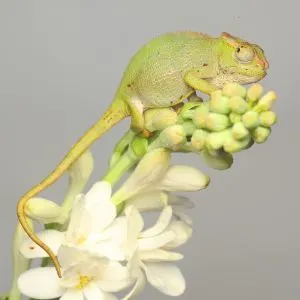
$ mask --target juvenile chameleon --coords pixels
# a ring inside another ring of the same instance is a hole
[[[137,132],[142,132],[144,127],[143,112],[149,108],[158,107],[172,107],[182,102],[197,90],[205,94],[209,94],[213,91],[222,87],[226,82],[236,82],[240,84],[247,84],[256,82],[265,77],[268,64],[261,47],[257,45],[226,33],[221,33],[219,37],[214,37],[197,32],[183,31],[163,34],[151,40],[138,51],[131,59],[124,73],[114,98],[107,110],[97,122],[77,141],[51,174],[20,198],[17,207],[18,219],[25,231],[32,240],[47,252],[53,262],[59,277],[61,277],[60,266],[56,257],[49,247],[38,238],[27,223],[25,212],[26,205],[29,200],[58,180],[70,167],[92,144],[117,123],[126,117],[131,116],[131,128]]]

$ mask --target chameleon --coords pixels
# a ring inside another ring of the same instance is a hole
[[[25,210],[27,204],[30,199],[57,181],[84,152],[97,140],[110,129],[126,117],[131,117],[130,127],[134,132],[147,134],[144,130],[144,119],[143,114],[147,109],[161,107],[174,107],[187,99],[197,91],[208,95],[217,89],[222,88],[227,82],[235,82],[243,85],[257,82],[266,76],[269,65],[263,50],[260,46],[225,32],[221,32],[219,36],[215,37],[203,33],[191,31],[168,32],[157,36],[141,47],[131,58],[117,88],[113,99],[107,109],[96,123],[95,122],[72,147],[55,169],[43,180],[22,196],[17,205],[17,213],[18,219],[27,235],[49,255],[56,269],[58,277],[62,277],[59,263],[53,251],[43,242],[36,235],[27,222]]]

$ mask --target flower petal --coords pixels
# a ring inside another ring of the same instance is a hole
[[[177,209],[176,207],[174,208],[173,209],[173,215],[178,219],[184,222],[188,225],[191,226],[193,222],[191,217],[183,212],[182,211],[181,209]]]
[[[130,286],[133,282],[133,280],[128,278],[121,281],[117,281],[101,280],[97,281],[97,286],[103,291],[111,293],[112,292],[118,292],[123,290]]]
[[[103,300],[104,298],[104,296],[102,292],[97,286],[94,282],[90,282],[89,284],[84,287],[83,292],[84,295],[86,300]]]
[[[183,165],[174,165],[169,167],[164,177],[160,183],[156,188],[167,191],[197,191],[207,187],[210,181],[209,177],[204,174],[197,169],[189,166]]]
[[[82,291],[79,289],[67,289],[67,290],[64,294],[60,299],[61,300],[82,300],[84,299]]]
[[[61,266],[64,268],[68,268],[74,265],[79,263],[84,260],[85,260],[89,257],[88,254],[85,253],[79,249],[74,247],[70,247],[65,245],[63,245],[59,248],[57,256]]]
[[[108,293],[102,291],[103,296],[103,300],[118,300],[118,299],[115,295]]]
[[[164,192],[154,190],[149,192],[139,193],[132,197],[127,200],[126,203],[127,206],[132,205],[134,206],[141,212],[152,210],[157,210],[162,208],[166,205],[167,201],[167,197]]]
[[[173,231],[169,230],[168,230],[159,235],[153,237],[140,239],[138,241],[138,245],[139,251],[150,250],[156,249],[162,247],[167,244],[171,242],[175,237],[175,233]]]
[[[111,186],[109,182],[104,181],[100,181],[96,183],[91,187],[91,188],[86,194],[85,196],[86,200],[86,207],[89,208],[101,201],[102,202],[109,202],[111,198]]]
[[[95,233],[95,241],[98,242],[108,240],[112,240],[116,243],[119,244],[123,243],[126,237],[126,232],[127,220],[125,216],[118,216],[107,228],[99,233],[100,234]],[[92,236],[91,238],[88,240],[92,240]]]
[[[92,186],[91,190],[87,193],[85,197],[86,201],[86,209],[90,214],[93,222],[93,226],[97,231],[102,230],[112,223],[116,216],[117,212],[115,204],[111,200],[111,185],[107,182],[103,181],[97,183]]]
[[[183,257],[183,255],[179,253],[167,251],[160,249],[154,249],[156,250],[146,251],[142,251],[139,253],[141,261],[151,262],[170,261],[177,261],[182,259]]]
[[[115,193],[113,197],[114,203],[120,203],[141,192],[153,187],[164,175],[168,167],[170,156],[170,152],[163,148],[159,148],[151,151],[144,155],[137,166],[129,177],[124,183],[119,190]]]
[[[78,228],[81,223],[85,224],[82,222],[83,214],[84,208],[85,210],[84,195],[80,194],[75,197],[75,198],[72,209],[70,213],[70,219],[66,235],[66,239],[68,243],[74,243],[76,240],[78,233]]]
[[[158,289],[163,293],[170,296],[178,296],[182,294],[185,290],[185,280],[180,270],[175,266],[170,264],[164,263],[148,263],[144,265],[144,270],[146,274],[147,279],[151,285]]]
[[[133,206],[127,206],[125,210],[125,214],[127,217],[127,237],[125,245],[124,244],[125,249],[125,253],[127,256],[131,256],[135,251],[137,246],[137,242],[139,235],[143,228],[144,224],[144,222],[138,210]]]
[[[91,245],[91,247],[87,247],[87,252],[93,255],[100,257],[105,257],[111,260],[120,261],[121,261],[125,259],[125,255],[124,248],[121,246],[111,241],[105,241],[95,244]]]
[[[145,286],[146,282],[146,279],[144,274],[140,269],[138,274],[137,279],[133,288],[122,300],[127,300],[136,299],[136,298],[141,292]]]
[[[180,196],[172,194],[173,193],[168,193],[168,204],[174,207],[174,206],[179,208],[179,207],[183,209],[191,209],[195,207],[194,201],[193,203],[189,198],[188,198],[184,196]]]
[[[58,249],[65,240],[65,232],[61,232],[56,230],[43,230],[45,231],[38,232],[37,235],[42,241],[48,245],[55,254],[58,252]],[[20,251],[24,257],[28,258],[29,259],[35,258],[48,257],[48,255],[43,249],[33,242],[30,238],[26,236],[23,242],[20,247]]]
[[[187,242],[187,240],[191,237],[192,233],[192,229],[187,223],[183,221],[178,220],[176,221],[172,221],[167,229],[173,231],[175,234],[175,238],[171,241],[166,244],[165,244],[164,248],[167,249],[172,249],[178,247]]]
[[[31,269],[21,274],[18,280],[18,287],[21,293],[31,298],[40,299],[50,299],[59,297],[64,294],[65,289],[62,288],[59,283],[59,278],[57,275],[55,268],[51,267],[45,267],[39,268]]]
[[[101,276],[103,280],[118,281],[123,280],[128,278],[129,275],[128,272],[127,268],[123,266],[119,263],[118,262],[110,261],[107,265],[105,269],[101,272],[102,274]]]
[[[168,226],[172,218],[172,207],[170,206],[166,206],[162,211],[158,219],[156,224],[150,228],[142,232],[139,237],[142,238],[146,238],[155,236],[163,232]]]

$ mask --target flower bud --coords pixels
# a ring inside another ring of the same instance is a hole
[[[145,138],[139,137],[135,137],[132,141],[129,146],[129,150],[134,157],[139,158],[143,157],[144,155],[147,151],[148,144],[148,140]]]
[[[239,123],[235,123],[232,128],[232,136],[236,139],[238,140],[243,139],[247,136],[249,135],[249,131],[244,125],[242,122],[237,122]]]
[[[205,103],[201,103],[201,104],[196,110],[195,108],[193,119],[194,124],[199,128],[205,128],[205,122],[207,115],[208,117],[209,111],[209,103],[207,102],[203,102]]]
[[[220,170],[224,170],[230,168],[233,162],[233,156],[229,153],[224,152],[223,150],[215,151],[210,151],[206,149],[205,148],[202,152],[201,150],[201,156],[208,166],[214,169]]]
[[[184,129],[182,125],[176,125],[176,124],[166,128],[160,133],[159,138],[161,145],[170,149],[173,149],[180,145],[185,143],[186,141],[186,137]]]
[[[252,105],[256,103],[263,93],[263,86],[261,84],[257,83],[255,84],[254,84],[248,89],[247,94],[247,100],[250,105]]]
[[[251,129],[252,129],[259,126],[260,122],[259,115],[257,112],[253,111],[249,111],[242,116],[242,121],[246,128]]]
[[[230,112],[229,118],[231,123],[237,123],[241,121],[241,115],[233,112],[231,114]]]
[[[276,114],[272,111],[265,111],[267,112],[262,112],[260,115],[260,119],[261,125],[266,127],[270,127],[276,123],[277,119],[277,118]]]
[[[191,121],[185,121],[184,123],[180,124],[183,128],[186,136],[191,136],[196,129],[195,124]]]
[[[209,113],[205,120],[205,127],[208,129],[212,131],[221,131],[225,129],[229,126],[230,122],[229,123],[229,118],[225,115],[214,113]]]
[[[184,119],[192,119],[194,114],[194,110],[202,104],[201,102],[188,102],[184,104],[184,105],[180,111],[180,116]]]
[[[34,197],[29,200],[27,206],[26,204],[25,212],[27,216],[34,220],[45,224],[50,223],[61,223],[61,224],[65,222],[67,218],[67,216],[62,216],[62,208],[54,202],[43,198],[38,197]]]
[[[251,142],[251,138],[249,136],[242,140],[228,139],[224,144],[224,149],[226,152],[233,153],[238,152],[242,150],[243,150],[248,147],[249,143]]]
[[[163,129],[176,123],[177,121],[177,115],[175,111],[171,109],[167,108],[158,108],[154,109],[151,109],[146,111],[144,115],[145,119],[145,128],[151,132],[159,130],[163,130]]]
[[[271,130],[272,129],[263,127],[259,127],[255,129],[253,133],[253,138],[256,143],[261,143],[265,142],[268,138],[271,132]]]
[[[247,92],[245,88],[241,85],[237,83],[229,83],[225,84],[222,90],[223,95],[228,97],[239,96],[243,98],[245,97]]]
[[[242,97],[238,96],[233,96],[235,97],[231,97],[228,102],[229,106],[232,111],[233,112],[239,114],[243,114],[247,111],[248,107],[248,105],[247,103]]]
[[[206,139],[206,144],[209,149],[214,150],[220,149],[224,145],[225,141],[232,138],[231,129],[227,129],[227,130],[216,132],[209,133]]]
[[[193,134],[191,139],[191,143],[192,147],[196,150],[201,150],[204,146],[206,142],[206,139],[208,135],[208,132],[204,131],[205,130],[197,129],[199,130],[195,130]]]
[[[264,95],[258,102],[257,104],[253,109],[258,112],[261,112],[270,110],[277,97],[276,93],[274,91],[270,91]]]
[[[223,96],[221,91],[219,90],[217,90],[211,93],[211,98],[209,102],[210,104],[210,110],[213,112],[223,114],[228,114],[230,111],[230,109],[228,105],[228,97]]]

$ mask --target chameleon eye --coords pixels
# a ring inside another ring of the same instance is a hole
[[[252,61],[254,57],[254,52],[252,48],[247,46],[240,46],[236,48],[235,55],[237,59],[241,62],[242,62],[246,63]]]

